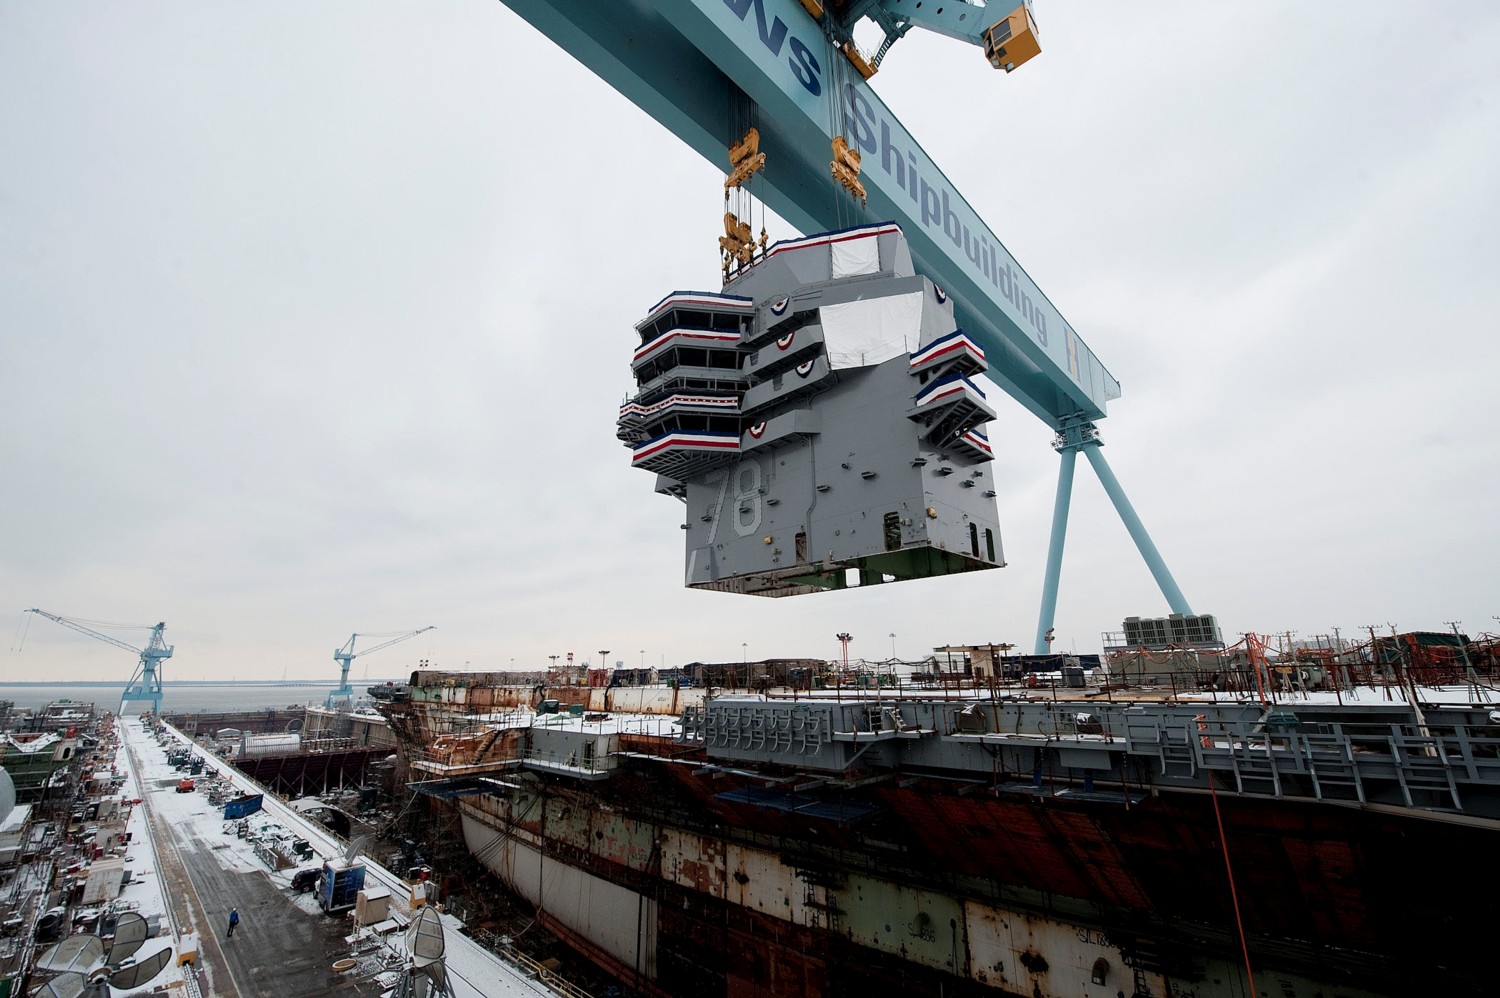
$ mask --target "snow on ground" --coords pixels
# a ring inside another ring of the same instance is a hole
[[[313,845],[314,857],[282,872],[274,872],[256,856],[253,842],[236,837],[233,822],[223,821],[222,812],[199,793],[159,792],[151,800],[159,815],[189,841],[178,848],[211,850],[221,866],[238,871],[262,871],[281,887],[289,888],[291,876],[298,870],[320,865],[324,860],[342,857],[346,847],[320,824],[301,816],[256,782],[200,748],[195,748],[205,761],[205,773],[216,773],[242,794],[265,794],[263,810],[251,816],[251,827],[276,824]],[[448,914],[443,916],[449,981],[457,998],[502,998],[554,994],[549,989],[523,976],[517,969],[461,933],[462,923]],[[175,785],[183,774],[175,772],[137,717],[122,719],[122,736],[129,741],[143,770],[138,778],[147,786]],[[385,886],[391,893],[391,911],[403,925],[411,919],[410,887],[402,878],[365,856],[366,884]],[[137,807],[131,817],[132,856],[146,856],[154,869],[143,810]],[[322,915],[314,894],[288,895],[290,902],[311,915]],[[155,893],[155,902],[140,901],[143,915],[149,902],[156,912],[166,912],[166,904],[153,871],[146,881]],[[361,930],[351,949],[366,952],[381,945],[369,930]],[[404,932],[391,932],[382,941],[404,953]],[[181,980],[181,971],[174,967],[152,981],[150,987],[160,986],[172,972]],[[127,790],[127,799],[142,796],[137,789]],[[174,733],[186,745],[191,741]]]
[[[530,722],[531,726],[539,728],[593,732],[602,734],[623,732],[674,737],[681,736],[681,717],[655,714],[636,714],[621,712],[611,712],[597,720],[589,720],[586,715],[556,714],[535,715]],[[527,726],[523,724],[501,724],[502,727]]]
[[[112,993],[119,995],[139,994],[165,985],[174,989],[183,986],[183,970],[177,966],[175,955],[181,941],[177,937],[161,878],[144,807],[132,805],[126,825],[130,838],[124,859],[132,877],[118,898],[116,909],[128,908],[147,918],[156,915],[162,924],[158,936],[147,941],[135,954],[137,962],[141,962],[167,946],[174,949],[174,955],[162,972],[141,987],[128,990],[115,989]],[[122,744],[117,751],[115,767],[128,775],[119,792],[127,802],[144,798],[144,789],[128,759]]]
[[[1267,690],[1266,698],[1277,705],[1294,706],[1299,704],[1318,705],[1356,704],[1371,705],[1408,703],[1408,696],[1405,687],[1394,685],[1377,687],[1361,686],[1339,690],[1321,690],[1301,691]],[[1500,709],[1500,691],[1482,684],[1463,684],[1448,686],[1420,686],[1416,688],[1418,702],[1421,707],[1492,705]],[[1259,699],[1255,692],[1221,693],[1209,692],[1180,693],[1173,699],[1199,701],[1250,701]],[[1116,699],[1127,699],[1124,695],[1117,694]]]

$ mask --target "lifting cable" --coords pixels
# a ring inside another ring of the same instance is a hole
[[[754,100],[749,100],[750,126],[759,132],[759,105]],[[760,221],[759,232],[764,233],[766,229],[766,200],[763,192],[758,198],[760,211]],[[750,213],[753,219],[757,198],[752,198],[750,205]],[[752,175],[749,182],[754,183],[758,180],[758,175]],[[761,246],[762,260],[766,250],[766,246]],[[758,174],[766,173],[766,168],[762,167]],[[757,235],[752,224],[752,236]]]
[[[12,652],[20,652],[24,647],[24,642],[29,632],[29,624],[32,616],[22,614],[23,619],[18,631],[18,635],[17,639],[13,641]]]
[[[826,57],[829,70],[830,90],[828,94],[829,115],[828,119],[830,140],[835,136],[842,135],[843,130],[839,110],[839,105],[841,90],[841,65],[844,60],[836,41],[833,31],[825,28],[825,37],[827,42]],[[837,182],[830,176],[828,181],[833,202],[835,218],[835,230],[844,228],[842,191]]]
[[[729,132],[725,146],[726,150],[731,150],[744,140],[756,122],[755,105],[747,93],[731,80],[725,79],[725,119]],[[737,223],[753,224],[754,202],[749,186],[753,179],[753,172],[733,188],[725,186],[722,211],[726,214],[732,214]],[[723,275],[725,283],[733,279],[744,266],[732,251],[721,249],[721,262],[728,265]],[[731,159],[726,173],[734,173],[735,165]]]
[[[1208,779],[1221,847],[1224,859],[1234,914],[1246,972],[1252,996],[1258,993],[1255,987],[1243,922],[1234,881],[1222,816],[1217,798],[1215,778],[1213,772],[1206,772]]]
[[[730,147],[741,141],[747,130],[744,102],[747,97],[738,86],[732,84],[731,98],[733,107]],[[733,190],[732,210],[736,218],[740,218],[744,210],[745,191],[746,185],[742,183]]]
[[[738,103],[736,96],[736,87],[733,81],[726,78],[724,93],[724,119],[727,125],[727,133],[724,137],[724,148],[731,151],[737,141]],[[738,207],[737,192],[733,192],[728,186],[726,177],[721,213],[726,214],[735,212]],[[730,278],[727,266],[723,273],[723,280],[726,284]],[[720,243],[720,260],[724,262],[726,251]],[[731,173],[733,169],[733,161],[731,160],[725,173]],[[720,229],[728,228],[721,224]]]

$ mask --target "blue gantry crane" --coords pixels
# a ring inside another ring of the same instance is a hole
[[[160,662],[173,656],[174,646],[165,645],[163,635],[166,624],[162,621],[151,628],[151,635],[144,648],[137,648],[112,636],[93,629],[83,622],[31,607],[27,612],[37,614],[69,628],[138,655],[140,660],[121,697],[121,714],[129,703],[139,701],[149,703],[152,714],[159,713],[162,699],[162,677]]]
[[[951,296],[958,325],[983,348],[989,360],[988,377],[1052,429],[1061,462],[1036,638],[1036,652],[1046,653],[1052,632],[1076,455],[1086,455],[1173,612],[1191,615],[1190,607],[1102,454],[1097,425],[1121,386],[868,83],[894,44],[915,26],[979,46],[990,64],[1008,73],[1040,51],[1030,1],[947,0],[925,4],[891,0],[503,0],[511,9],[709,160],[721,165],[751,124],[759,133],[758,151],[774,166],[754,178],[754,194],[803,232],[828,231],[876,221],[896,221],[905,233],[916,268]],[[856,168],[863,198],[841,197],[830,177],[830,142],[835,157]],[[855,43],[854,28],[863,20],[874,24],[884,36],[876,51],[866,56]]]
[[[354,652],[354,646],[358,637],[387,637],[391,632],[383,634],[365,634],[353,633],[348,641],[340,648],[335,650],[334,658],[340,667],[340,679],[339,686],[328,694],[325,703],[325,707],[331,709],[343,702],[352,702],[353,692],[348,680],[351,662],[354,658],[372,653],[403,641],[435,628],[434,624],[414,630],[400,633],[377,645],[358,652]]]

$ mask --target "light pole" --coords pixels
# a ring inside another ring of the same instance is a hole
[[[896,646],[895,642],[896,638],[896,634],[893,632],[889,634],[892,644],[892,657],[893,663],[896,658]]]
[[[748,660],[748,642],[742,642],[742,664],[747,664]]]
[[[607,656],[609,654],[609,650],[605,649],[606,650],[600,650],[601,658],[601,669],[606,668]]]
[[[644,669],[644,649],[640,649],[640,653],[641,659],[640,657],[641,668]]]
[[[846,673],[848,669],[848,645],[853,639],[852,634],[845,632],[841,632],[836,635],[837,640],[839,640],[842,648],[843,668]]]

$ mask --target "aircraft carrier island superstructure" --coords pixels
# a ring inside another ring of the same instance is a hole
[[[995,414],[974,377],[987,369],[983,351],[955,325],[952,306],[941,288],[915,273],[904,235],[895,224],[877,224],[777,243],[717,293],[675,292],[660,300],[636,327],[640,341],[631,363],[639,390],[621,407],[617,435],[632,448],[633,465],[657,473],[656,490],[685,501],[686,585],[771,597],[1003,567],[989,442],[982,428]]]

